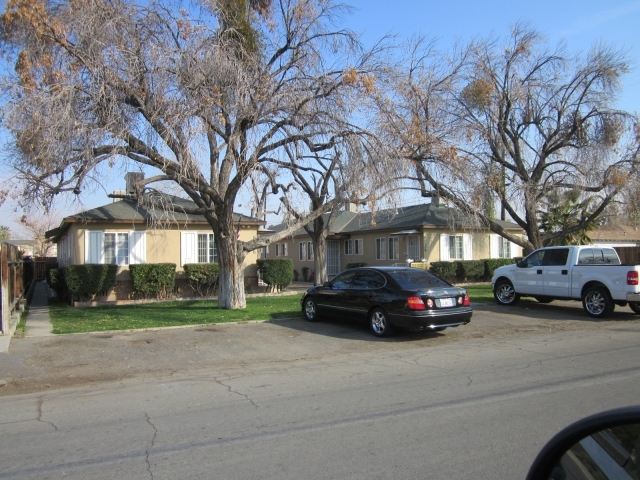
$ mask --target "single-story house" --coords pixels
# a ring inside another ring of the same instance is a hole
[[[196,208],[195,202],[177,197],[165,196],[162,203],[172,206],[172,212],[158,211],[154,212],[148,207],[129,199],[116,200],[112,203],[63,218],[59,227],[47,232],[47,237],[57,244],[57,258],[60,266],[82,264],[118,264],[117,286],[108,296],[107,300],[128,299],[131,295],[129,265],[144,263],[176,263],[178,275],[176,283],[179,294],[187,293],[185,282],[181,275],[185,263],[210,263],[218,261],[213,231],[203,216],[184,213]],[[259,228],[266,222],[235,213],[233,217],[240,240],[248,241],[257,237]],[[258,277],[256,264],[257,252],[250,252],[245,259],[245,283],[257,287]],[[158,226],[158,214],[162,222]]]
[[[619,224],[615,225],[604,225],[595,230],[587,232],[587,233],[593,244],[614,247],[627,247],[640,246],[640,231],[638,227],[626,225]]]
[[[410,262],[426,262],[460,260],[475,260],[491,258],[510,258],[522,256],[522,248],[487,229],[479,229],[475,220],[461,214],[459,210],[448,207],[437,200],[431,203],[371,212],[358,212],[350,205],[335,218],[327,238],[327,272],[329,276],[337,275],[350,263],[364,263],[368,265],[383,265],[406,264]],[[300,273],[305,266],[312,272],[314,265],[314,253],[310,236],[302,228],[290,238],[275,243],[262,250],[261,256],[292,258],[296,270]],[[515,222],[497,221],[505,229],[516,235],[523,235],[523,231]],[[277,231],[284,228],[283,224],[268,228]]]

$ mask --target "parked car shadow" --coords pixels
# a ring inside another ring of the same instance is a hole
[[[472,304],[475,311],[480,312],[494,312],[504,314],[512,313],[517,315],[545,320],[565,320],[590,322],[621,321],[636,321],[640,320],[640,315],[636,315],[628,306],[622,307],[616,305],[614,312],[608,317],[600,319],[589,316],[583,309],[581,302],[564,300],[556,300],[550,303],[543,304],[532,298],[524,297],[516,305],[507,306],[503,306],[493,302],[479,303]]]
[[[308,333],[349,340],[357,340],[379,342],[408,342],[430,338],[437,338],[447,334],[447,330],[440,332],[423,331],[419,332],[414,332],[407,330],[395,329],[391,336],[383,338],[376,337],[371,333],[366,320],[324,317],[320,320],[315,322],[309,322],[302,316],[298,319],[280,320],[273,324],[286,328]],[[465,328],[463,326],[455,328]]]

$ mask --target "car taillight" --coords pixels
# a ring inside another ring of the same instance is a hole
[[[423,301],[420,297],[412,296],[407,298],[407,302],[408,308],[414,310],[423,310],[425,309],[425,305]]]
[[[630,285],[638,285],[639,283],[639,276],[637,271],[629,271],[627,275],[627,284]]]
[[[463,300],[463,306],[470,306],[471,302],[468,293],[465,293]]]

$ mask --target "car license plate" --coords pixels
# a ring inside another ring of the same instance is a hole
[[[441,299],[440,300],[440,307],[453,307],[455,304],[455,299],[451,298],[443,298]]]

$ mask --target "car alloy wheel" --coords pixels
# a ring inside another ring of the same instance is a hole
[[[310,321],[314,321],[318,320],[317,307],[313,299],[306,299],[304,303],[304,312],[306,319]]]
[[[586,312],[591,316],[597,318],[601,318],[610,314],[614,310],[614,305],[607,292],[602,288],[596,287],[588,290],[583,297],[583,306]]]
[[[496,284],[494,292],[494,296],[497,302],[502,305],[513,305],[519,300],[520,296],[516,292],[512,284],[508,281],[502,280]]]
[[[370,317],[370,326],[372,333],[376,336],[380,337],[384,337],[388,336],[391,332],[391,326],[388,319],[387,314],[380,308],[376,308],[371,312]]]

